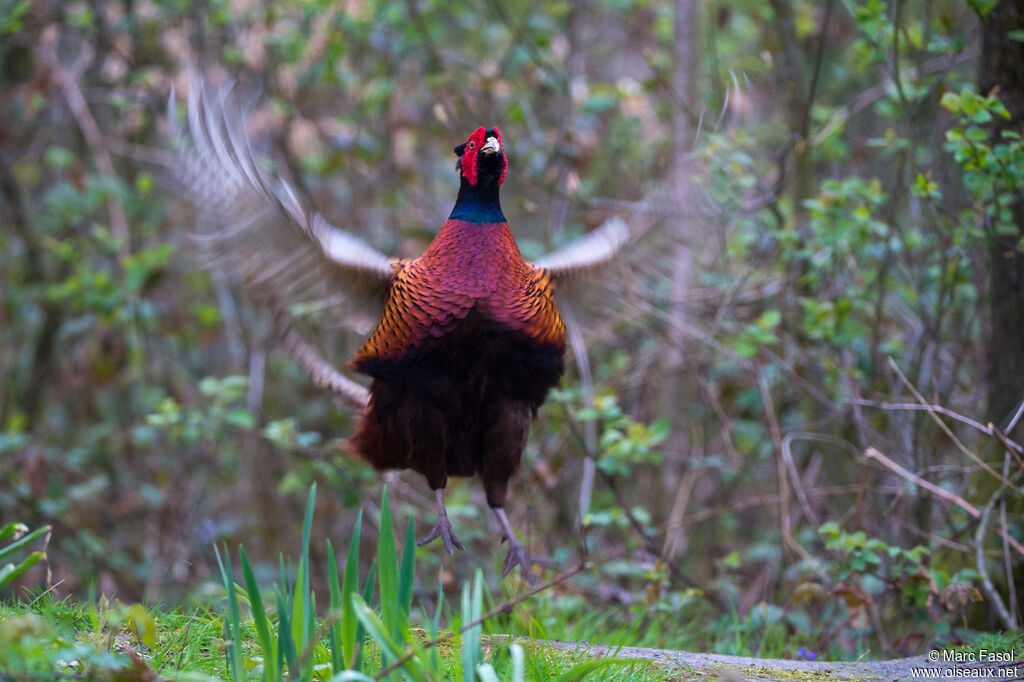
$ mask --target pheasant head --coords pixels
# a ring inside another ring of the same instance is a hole
[[[504,223],[505,219],[500,207],[499,188],[506,178],[508,165],[499,129],[480,127],[471,134],[466,142],[455,147],[454,152],[459,158],[456,164],[456,169],[460,176],[460,187],[455,206],[449,218],[463,220],[470,223]]]
[[[498,186],[505,180],[507,172],[507,159],[504,152],[501,135],[497,127],[493,128],[478,127],[469,137],[466,142],[453,148],[459,158],[456,167],[462,178],[472,186],[480,184]]]

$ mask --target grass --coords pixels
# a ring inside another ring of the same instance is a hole
[[[329,600],[320,610],[310,583],[309,548],[316,489],[313,485],[305,512],[299,561],[293,568],[282,557],[278,581],[268,588],[259,585],[243,547],[238,547],[235,565],[227,548],[216,548],[223,592],[213,605],[190,608],[117,604],[102,598],[81,602],[44,593],[32,599],[0,604],[0,675],[15,673],[21,679],[51,679],[56,675],[85,679],[145,680],[153,671],[166,678],[185,680],[227,679],[232,680],[364,682],[368,680],[460,680],[464,682],[595,679],[640,681],[664,679],[660,665],[650,662],[587,657],[585,653],[568,654],[544,647],[542,637],[526,648],[515,642],[494,647],[487,635],[494,631],[494,615],[530,601],[521,597],[485,611],[485,589],[481,572],[463,586],[460,603],[447,608],[440,593],[434,613],[412,609],[415,562],[415,542],[412,521],[406,526],[399,555],[386,489],[383,496],[376,560],[366,576],[358,576],[361,521],[357,523],[341,567],[328,541]],[[529,630],[544,634],[535,622]]]
[[[48,593],[0,604],[0,679],[40,680],[61,677],[128,681],[153,679],[153,673],[175,680],[233,680],[361,682],[368,680],[449,680],[467,682],[594,679],[643,682],[679,676],[680,672],[651,661],[625,660],[557,650],[546,644],[550,640],[603,642],[614,645],[708,651],[770,658],[791,656],[793,647],[776,612],[766,607],[740,617],[735,611],[717,619],[708,617],[707,603],[696,594],[673,601],[598,609],[574,592],[547,590],[571,571],[531,591],[494,603],[480,573],[463,585],[457,603],[447,603],[441,591],[431,606],[415,602],[416,551],[411,519],[399,543],[386,490],[383,496],[375,556],[367,572],[360,574],[363,525],[360,515],[343,556],[327,542],[327,589],[318,596],[310,587],[311,529],[316,496],[314,484],[306,507],[297,562],[280,558],[277,582],[260,585],[244,548],[215,547],[221,579],[214,596],[191,606],[122,604],[105,599],[59,599]],[[31,532],[22,527],[7,536],[8,547],[20,543],[4,554],[14,571],[45,556],[47,528]],[[1020,649],[1020,635],[979,634],[970,648],[996,650]],[[510,643],[499,634],[525,634],[529,639]],[[579,574],[579,587],[594,579],[592,574]]]

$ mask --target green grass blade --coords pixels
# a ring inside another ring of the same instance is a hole
[[[403,632],[407,630],[411,606],[414,576],[415,558],[415,546],[416,540],[415,535],[414,520],[410,516],[404,539],[398,583],[398,603]]]
[[[400,641],[392,638],[384,622],[366,604],[358,594],[352,594],[351,598],[357,616],[366,630],[381,650],[384,661],[395,661],[403,655],[404,649]],[[426,680],[427,676],[419,663],[418,657],[414,656],[393,672],[391,678],[398,679],[398,673],[404,673],[414,680]]]
[[[554,682],[574,682],[598,671],[603,671],[616,666],[642,665],[650,662],[639,659],[623,659],[601,658],[586,661],[579,663],[563,673]]]
[[[392,637],[397,640],[402,640],[404,629],[398,599],[398,565],[391,511],[387,488],[386,485],[382,495],[380,527],[378,539],[378,581],[379,585],[381,617]]]
[[[264,679],[268,682],[276,682],[280,677],[281,669],[277,663],[278,659],[276,643],[271,633],[271,625],[263,604],[261,594],[253,572],[244,549],[240,545],[239,552],[241,565],[252,614],[252,618],[262,652],[264,663]]]
[[[482,682],[500,682],[495,670],[491,664],[485,663],[476,667],[476,674]]]
[[[219,568],[228,599],[228,615],[224,620],[226,647],[225,654],[227,658],[230,673],[236,682],[244,680],[241,664],[241,635],[240,612],[237,594],[230,566],[221,556],[218,548],[214,545],[215,555]],[[225,557],[227,557],[227,550],[225,546]]]
[[[18,564],[8,564],[0,569],[0,589],[17,578],[28,570],[37,563],[45,556],[45,552],[37,551],[28,556],[27,558]]]
[[[310,599],[311,592],[310,583],[309,550],[312,519],[315,506],[316,490],[315,481],[311,486],[304,517],[302,535],[302,541],[299,568],[296,578],[291,616],[293,637],[297,650],[302,651],[313,635],[313,630],[308,626],[312,615]]]
[[[284,555],[280,553],[279,558],[279,588],[286,599],[284,604],[290,614],[292,606],[292,595],[291,586],[292,582],[289,578],[290,574],[290,559],[287,564],[289,564],[286,568],[286,561]]]
[[[510,646],[510,654],[512,662],[512,682],[525,682],[525,653],[523,647],[517,643],[513,642]]]
[[[482,616],[483,592],[483,578],[482,571],[478,569],[475,575],[471,592],[469,583],[463,586],[462,607],[462,621],[460,626],[464,627]],[[481,662],[480,649],[480,639],[481,627],[479,624],[470,628],[463,633],[463,682],[473,682],[476,675],[476,667]]]
[[[296,647],[291,628],[284,597],[279,589],[276,596],[279,619],[278,626],[278,638],[279,664],[287,664],[289,672],[292,677],[297,677],[297,672],[294,667],[296,663],[297,655]]]
[[[347,670],[334,675],[333,677],[329,678],[328,682],[374,682],[373,678],[359,672],[351,670]]]
[[[332,674],[336,674],[345,669],[345,659],[342,649],[342,616],[343,612],[342,605],[341,590],[334,550],[331,541],[327,538],[327,575],[330,598],[330,615],[335,619],[329,632],[329,638]]]
[[[434,617],[427,621],[427,627],[431,639],[437,639],[440,629],[440,622],[444,604],[444,593],[443,584],[439,574],[437,606]],[[436,671],[441,671],[441,665],[437,647],[430,647],[430,653],[432,669]],[[422,612],[426,613],[425,607]]]
[[[49,525],[40,527],[18,540],[3,548],[0,548],[0,561],[4,560],[10,555],[28,545],[51,530]]]
[[[359,510],[348,550],[342,588],[343,599],[341,601],[342,608],[341,631],[341,643],[343,655],[343,665],[353,663],[359,625],[349,596],[358,591],[358,572],[359,550],[361,535],[362,510]],[[365,601],[369,604],[372,594],[365,597]]]
[[[375,558],[371,563],[362,595],[363,601],[369,605],[371,601],[376,583],[377,571],[377,561]],[[362,622],[359,622],[356,634],[356,646],[363,641],[366,632]],[[356,656],[356,661],[353,667],[358,668],[362,659],[362,649],[360,648]]]
[[[28,530],[27,526],[19,522],[10,522],[1,527],[0,528],[0,541],[1,541],[20,532],[27,532]]]
[[[377,569],[378,563],[375,558],[371,563],[371,564],[364,587],[361,595],[367,604],[371,603],[374,592],[374,588],[377,581]]]

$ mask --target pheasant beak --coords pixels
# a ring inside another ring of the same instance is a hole
[[[486,143],[481,147],[480,152],[485,155],[495,154],[501,151],[500,144],[497,138],[492,137],[487,139]]]

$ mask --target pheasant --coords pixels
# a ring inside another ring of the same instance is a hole
[[[363,409],[350,446],[378,470],[413,469],[424,476],[435,495],[438,521],[418,545],[440,539],[449,554],[464,547],[454,533],[445,508],[444,493],[449,476],[478,476],[509,547],[501,577],[519,565],[530,580],[533,558],[517,538],[505,510],[509,481],[519,467],[531,420],[564,371],[565,330],[555,302],[555,286],[610,260],[630,236],[623,221],[613,217],[585,237],[530,264],[522,256],[500,206],[499,191],[509,168],[499,128],[478,128],[454,150],[460,185],[454,208],[423,255],[412,259],[390,259],[357,237],[329,224],[321,214],[308,212],[285,182],[271,177],[258,166],[240,113],[225,90],[211,91],[192,86],[188,104],[188,135],[191,141],[178,152],[177,175],[185,194],[197,208],[202,236],[215,256],[211,263],[225,268],[260,298],[272,301],[338,297],[384,306],[377,325],[346,366],[371,378],[368,391],[326,362],[286,323],[282,324],[284,344],[318,384],[327,386]]]

